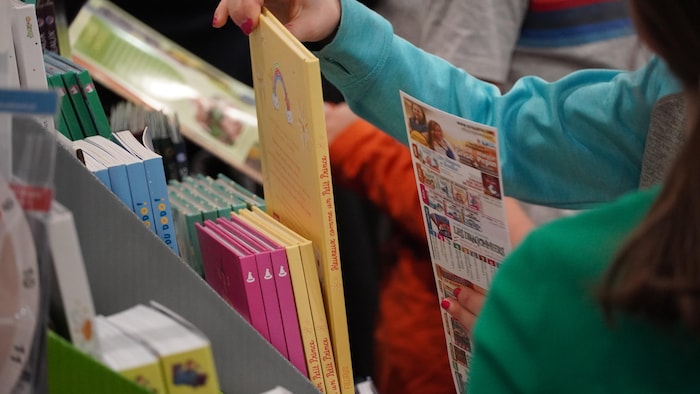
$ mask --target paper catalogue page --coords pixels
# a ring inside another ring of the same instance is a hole
[[[500,172],[496,129],[448,114],[401,92],[405,121],[424,222],[439,299],[452,296],[454,288],[461,284],[485,292],[504,257],[510,250],[510,243],[507,229]],[[457,392],[461,392],[465,384],[471,355],[470,340],[458,322],[443,311],[443,322],[451,365]]]

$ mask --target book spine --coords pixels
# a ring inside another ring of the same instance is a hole
[[[88,71],[83,69],[75,74],[84,97],[87,108],[95,125],[98,134],[110,140],[112,132],[109,121],[104,110],[93,81]]]
[[[144,166],[142,162],[135,163],[126,165],[134,212],[139,218],[152,232],[156,233],[155,227],[153,224],[153,212],[146,174]]]
[[[66,86],[67,91],[77,115],[80,124],[86,137],[97,135],[97,133],[95,125],[91,115],[88,109],[75,73],[70,71],[66,71],[61,74],[62,77]]]
[[[272,264],[269,252],[256,253],[256,258],[262,293],[265,311],[270,337],[271,344],[286,358],[288,358],[288,353],[279,301]]]
[[[286,250],[294,296],[293,300],[295,304],[299,323],[299,331],[301,336],[305,357],[304,359],[307,367],[307,372],[306,374],[313,383],[321,392],[325,392],[325,383],[321,367],[319,346],[311,308],[310,300],[306,284],[303,266],[298,246],[290,247],[289,246]]]
[[[311,242],[304,242],[300,247],[306,283],[312,315],[320,353],[319,356],[326,389],[325,393],[340,393],[341,389],[338,379],[331,334],[329,327],[322,294],[313,248]]]
[[[158,158],[144,160],[144,163],[153,213],[155,230],[158,235],[169,248],[176,254],[180,254],[179,246],[176,237],[173,221],[169,196],[162,159]]]
[[[45,51],[50,51],[55,53],[59,53],[58,36],[56,21],[56,9],[53,1],[42,1],[36,5],[37,20],[41,34],[41,38],[42,46]]]
[[[61,76],[57,74],[52,75],[47,75],[47,81],[50,86],[58,91],[60,106],[60,111],[65,121],[65,134],[60,125],[59,126],[59,130],[68,138],[73,141],[81,139],[85,137],[83,133],[70,98],[68,95],[64,82]]]
[[[112,192],[130,209],[133,210],[134,208],[130,187],[125,165],[116,165],[108,167],[108,170]]]
[[[297,309],[294,300],[294,294],[290,276],[290,271],[286,255],[284,249],[274,249],[271,253],[272,266],[276,288],[286,340],[289,361],[299,369],[303,374],[307,375],[306,365],[300,330],[300,326]]]
[[[20,86],[21,88],[37,90],[46,90],[48,88],[38,25],[36,15],[36,10],[34,4],[26,4],[18,1],[12,2],[9,5],[15,56]],[[55,128],[53,117],[40,115],[35,118],[40,121],[42,125],[50,130]]]
[[[257,273],[256,259],[252,256],[241,256],[239,261],[242,283],[238,284],[244,288],[246,296],[246,300],[250,314],[250,322],[252,326],[256,328],[261,335],[271,342],[267,320],[265,312],[260,279]]]

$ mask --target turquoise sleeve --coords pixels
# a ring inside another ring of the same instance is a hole
[[[498,129],[503,181],[506,194],[525,201],[564,208],[584,208],[613,198],[638,187],[641,162],[651,111],[656,101],[665,95],[679,91],[679,86],[659,59],[655,59],[638,71],[594,70],[579,71],[553,83],[534,77],[522,78],[507,94],[501,94],[497,87],[476,78],[440,58],[429,54],[393,34],[391,26],[387,21],[355,0],[342,0],[342,14],[340,26],[333,41],[317,53],[320,59],[323,73],[343,94],[355,112],[402,142],[407,143],[399,92],[404,92],[439,109]]]

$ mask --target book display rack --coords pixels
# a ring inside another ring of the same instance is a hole
[[[137,304],[155,300],[171,308],[200,329],[210,339],[222,392],[227,393],[260,393],[281,385],[292,392],[307,393],[317,391],[313,384],[285,359],[206,283],[152,232],[66,148],[58,145],[56,157],[56,199],[73,212],[85,260],[97,263],[85,265],[96,308],[101,314],[113,314]],[[75,368],[61,373],[74,376],[76,381],[84,377],[84,371]],[[54,348],[66,347],[54,337]],[[50,347],[49,356],[50,365],[61,365],[57,360],[52,364]],[[103,389],[102,382],[98,381],[96,389]]]

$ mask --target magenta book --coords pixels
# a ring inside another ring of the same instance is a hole
[[[201,242],[208,243],[207,237],[213,238],[215,242],[211,245],[215,247],[214,256],[218,253],[221,263],[220,265],[224,292],[234,308],[245,317],[258,332],[270,342],[270,336],[264,306],[260,281],[258,276],[257,263],[255,257],[238,246],[236,242],[222,229],[210,220],[204,220],[204,226],[199,227],[203,233],[204,239],[200,240],[200,247],[202,254],[202,261],[204,266],[209,265],[205,260],[205,254]]]
[[[270,336],[270,343],[286,358],[288,358],[288,354],[282,319],[274,276],[270,252],[256,241],[244,232],[234,227],[226,226],[227,219],[219,218],[216,223],[221,230],[227,231],[240,248],[244,249],[249,253],[255,257],[257,264],[265,310]]]
[[[277,244],[269,238],[235,216],[228,220],[221,220],[224,225],[230,227],[235,227],[246,233],[257,242],[257,245],[270,251],[270,254],[275,282],[287,347],[289,361],[305,375],[308,376],[299,323],[290,274],[286,252],[285,248]]]

